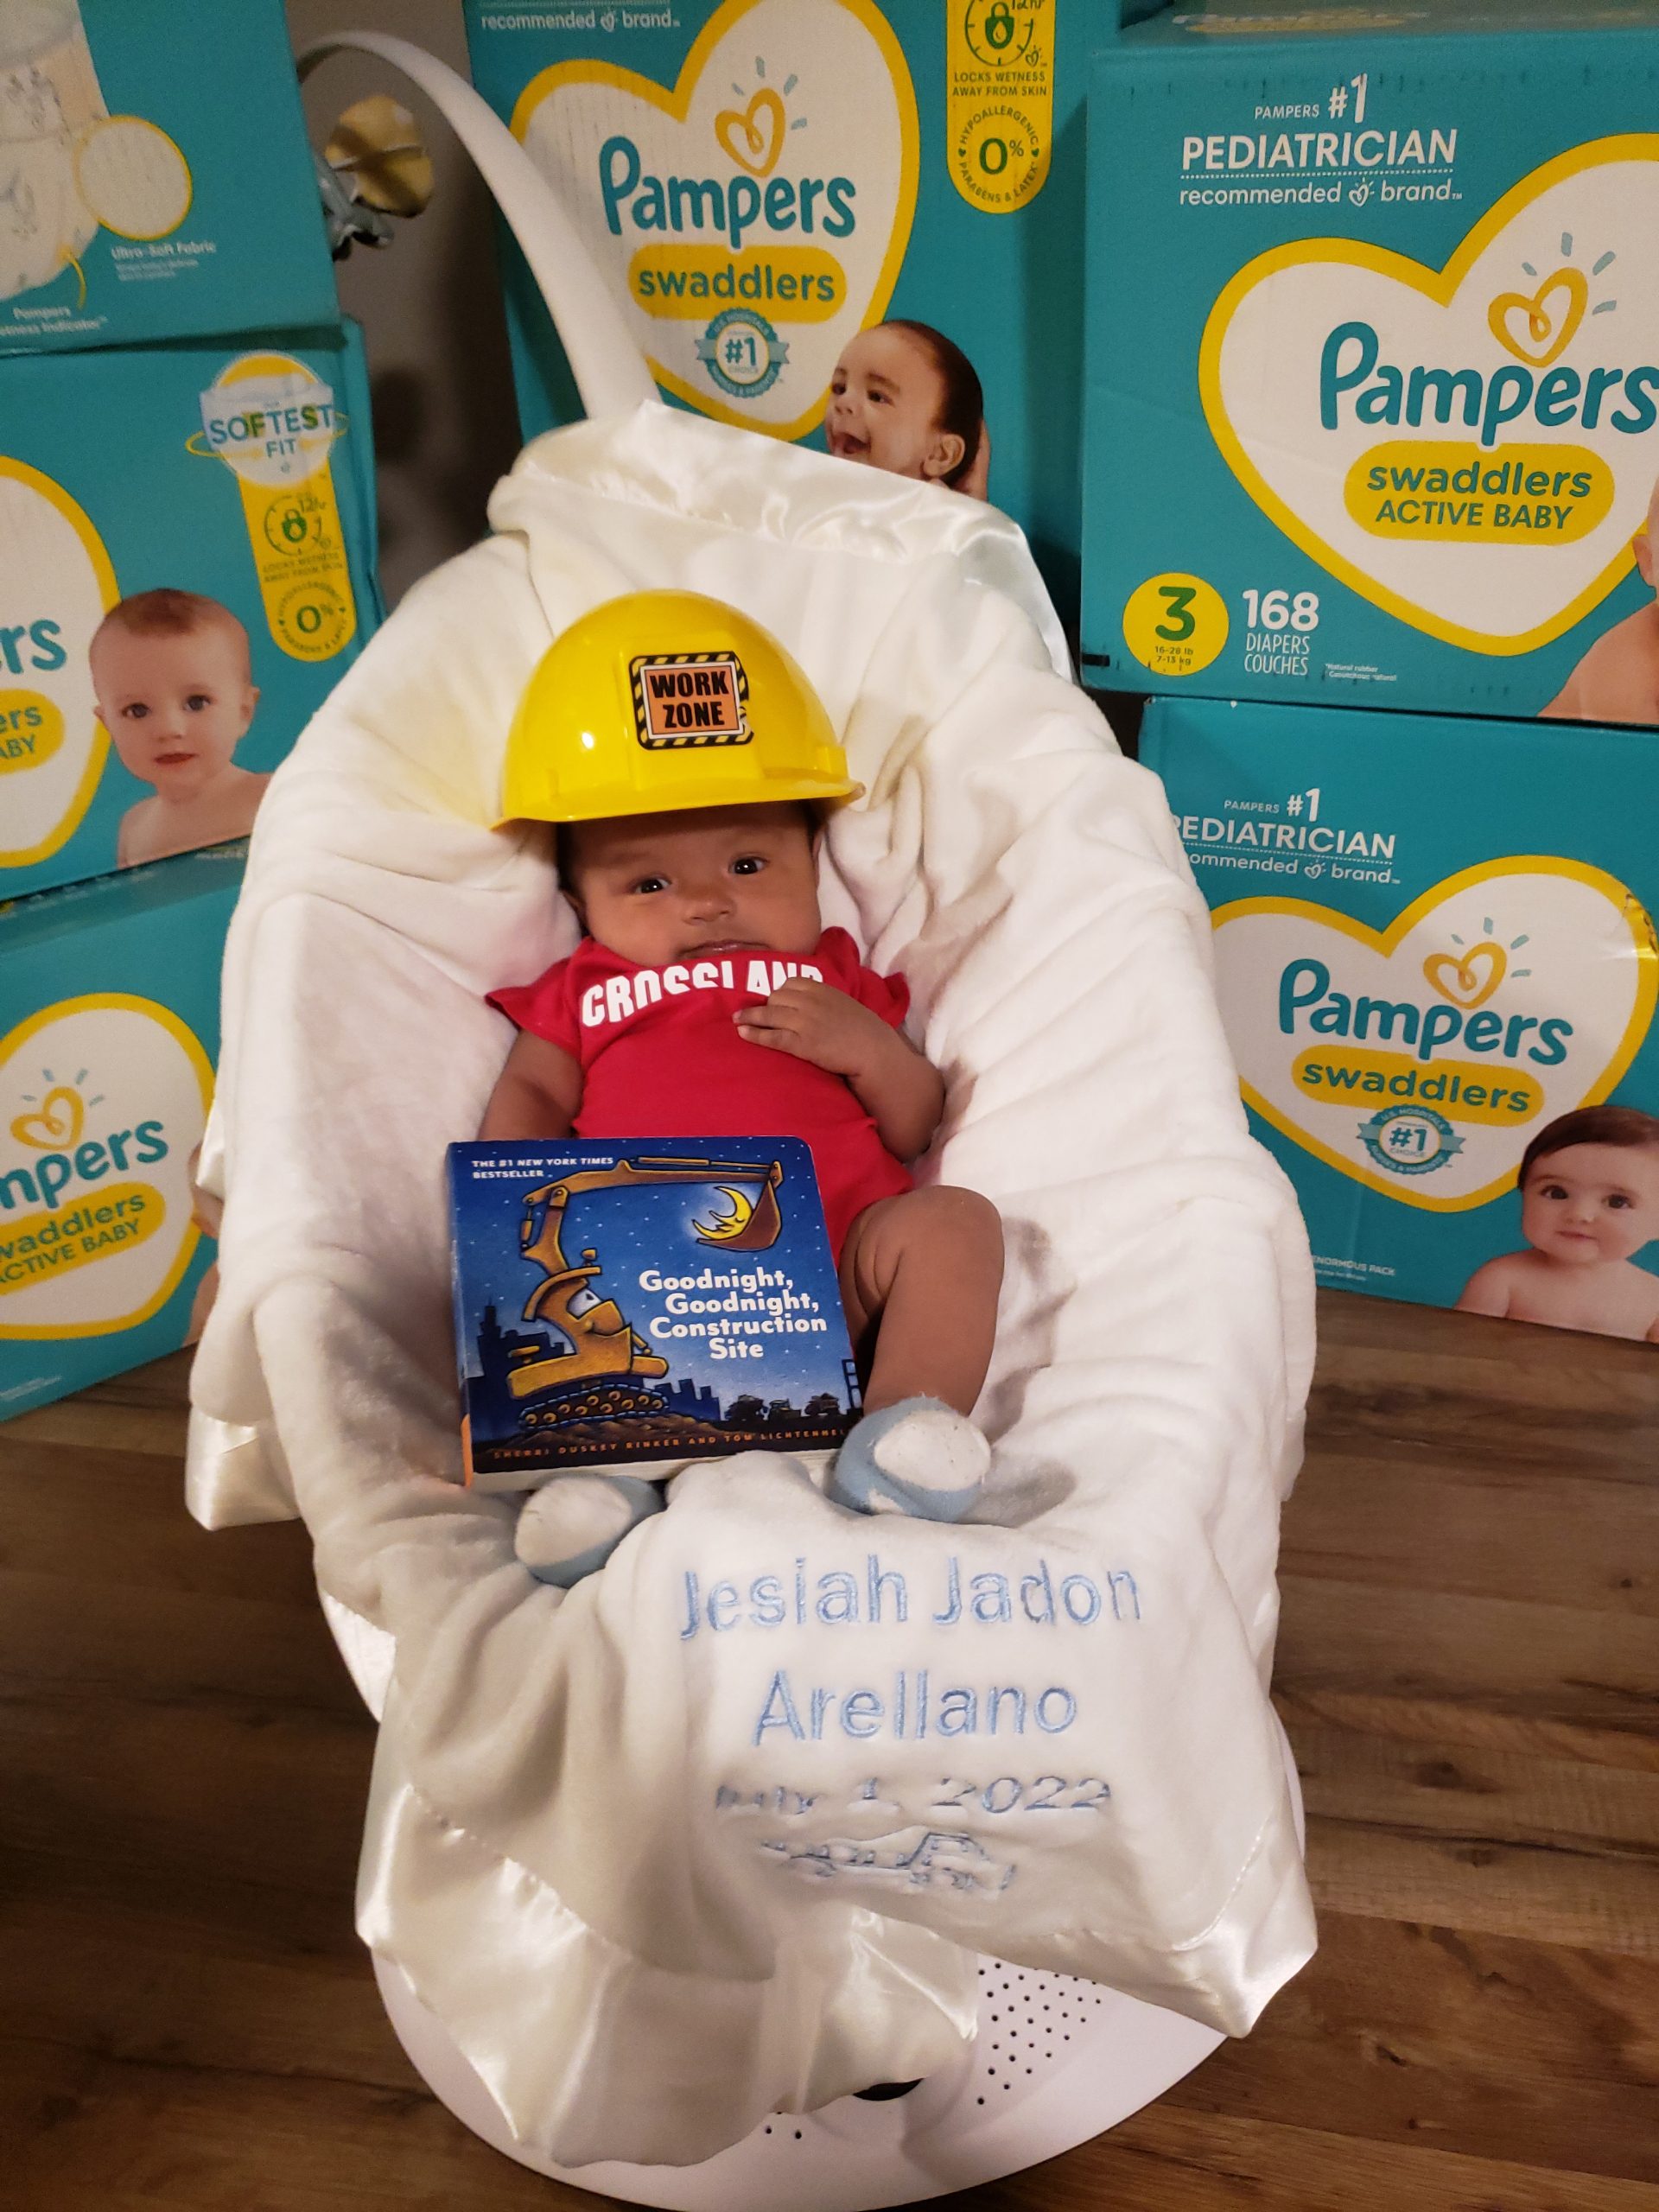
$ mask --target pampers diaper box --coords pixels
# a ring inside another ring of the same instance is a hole
[[[467,0],[474,80],[550,181],[617,294],[665,396],[715,418],[821,446],[832,378],[849,344],[864,327],[901,317],[939,329],[965,353],[981,380],[990,443],[989,498],[1024,526],[1065,613],[1077,608],[1082,385],[1081,228],[1086,58],[1090,43],[1117,34],[1118,8],[1080,0],[681,0],[676,6],[522,6]],[[526,435],[582,413],[547,315],[515,253],[507,270],[516,371]]]
[[[281,0],[0,0],[0,353],[158,340],[173,336],[321,322],[337,315],[331,264]]]
[[[1199,0],[1127,31],[1097,58],[1090,101],[1084,677],[1120,687],[1500,715],[1659,723],[1659,554],[1649,542],[1659,460],[1659,9],[1643,0],[1372,7]]]
[[[1659,901],[1659,747],[1647,732],[1157,697],[1147,709],[1141,755],[1160,775],[1214,921],[1218,999],[1255,1130],[1291,1174],[1306,1217],[1320,1281],[1380,1295],[1659,1342],[1659,963],[1653,917]]]
[[[18,903],[0,912],[0,1419],[174,1351],[194,1334],[196,1294],[213,1255],[193,1209],[192,1170],[211,1098],[219,1037],[219,969],[225,934],[240,884],[245,848],[230,846]]]
[[[247,833],[265,779],[355,653],[378,615],[367,378],[359,335],[351,329],[0,363],[0,897],[29,892]]]

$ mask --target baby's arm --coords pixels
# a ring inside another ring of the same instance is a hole
[[[519,1032],[487,1105],[479,1135],[482,1140],[535,1140],[568,1136],[581,1103],[582,1086],[580,1064],[561,1047],[525,1030]]]
[[[1513,1255],[1504,1255],[1484,1264],[1474,1272],[1464,1289],[1453,1309],[1500,1318],[1507,1317],[1510,1308]]]
[[[942,1115],[944,1092],[943,1079],[918,1050],[874,1012],[832,985],[806,978],[792,978],[761,1003],[739,1009],[734,1017],[740,1033],[750,1043],[793,1054],[844,1078],[873,1119],[883,1143],[898,1160],[909,1162],[927,1148]]]

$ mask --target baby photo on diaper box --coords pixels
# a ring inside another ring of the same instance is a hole
[[[16,895],[246,835],[271,771],[352,658],[377,618],[367,387],[359,339],[351,332],[239,344],[194,345],[7,362],[0,424],[0,895]]]
[[[281,0],[0,0],[0,353],[124,344],[256,327],[317,323],[337,315],[333,274]]]
[[[1659,726],[1659,575],[1650,540],[1659,484],[1659,12],[1643,0],[1602,7],[1451,3],[1379,12],[1360,25],[1341,7],[1246,8],[1213,0],[1128,29],[1097,59],[1090,98],[1084,675],[1121,687]]]
[[[1659,899],[1659,753],[1646,733],[1160,698],[1147,709],[1141,757],[1160,775],[1215,926],[1218,998],[1255,1129],[1292,1175],[1307,1221],[1319,1280],[1327,1286],[1659,1344],[1659,953],[1652,916]]]
[[[467,0],[474,80],[548,177],[627,310],[632,328],[665,396],[705,415],[989,499],[1023,526],[1065,613],[1077,601],[1082,314],[1077,245],[1083,190],[1083,104],[1088,43],[1116,31],[1116,9],[1065,0],[701,0],[671,9],[517,10]],[[509,254],[508,287],[521,415],[528,435],[581,413],[550,325],[516,256]]]
[[[565,1466],[615,1465],[648,1473],[653,1462],[708,1459],[754,1447],[833,1448],[847,1433],[860,1399],[810,1147],[800,1139],[681,1140],[458,1143],[449,1149],[455,1308],[469,1482],[513,1490]]]
[[[192,1185],[211,1096],[219,1033],[219,981],[225,934],[240,887],[245,848],[235,846],[50,893],[0,912],[0,1417],[49,1401],[174,1351],[200,1332],[215,1221]]]

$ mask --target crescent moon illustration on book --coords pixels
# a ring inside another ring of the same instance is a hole
[[[716,1215],[709,1221],[694,1220],[692,1225],[701,1238],[715,1243],[734,1242],[748,1225],[754,1211],[754,1202],[733,1186],[719,1185],[720,1193],[729,1201],[732,1210],[729,1214]]]

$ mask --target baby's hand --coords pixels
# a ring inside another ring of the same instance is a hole
[[[833,985],[798,976],[785,982],[765,1002],[740,1008],[733,1017],[741,1035],[751,1043],[791,1054],[851,1080],[868,1072],[873,1064],[886,1056],[896,1036],[880,1017]]]
[[[925,1058],[903,1035],[851,996],[823,982],[797,976],[783,983],[764,1003],[740,1008],[733,1017],[743,1039],[770,1050],[783,1051],[844,1078],[871,1116],[883,1145],[900,1161],[916,1158],[925,1148],[938,1124],[944,1101],[944,1082]]]

